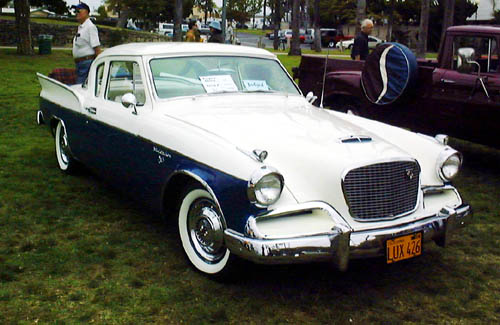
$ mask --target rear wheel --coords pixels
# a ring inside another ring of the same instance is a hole
[[[70,150],[68,139],[67,131],[65,125],[61,119],[56,126],[55,139],[55,148],[57,161],[60,169],[64,172],[70,174],[77,170],[77,162],[72,156]]]
[[[178,212],[178,227],[180,237],[184,251],[188,258],[195,268],[204,273],[212,275],[226,273],[228,264],[230,260],[230,251],[225,247],[224,240],[224,224],[222,215],[218,206],[212,197],[209,192],[196,186],[189,186],[185,191]]]

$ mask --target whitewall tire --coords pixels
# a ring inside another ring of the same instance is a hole
[[[210,194],[206,190],[195,187],[189,187],[184,193],[178,212],[178,221],[179,233],[183,248],[188,258],[195,268],[204,273],[215,275],[227,271],[227,266],[230,259],[230,251],[225,247],[223,234],[224,230],[224,221],[219,208]]]
[[[56,128],[55,137],[55,148],[58,165],[61,170],[66,173],[72,173],[76,168],[77,163],[71,155],[66,128],[63,121],[59,121]]]

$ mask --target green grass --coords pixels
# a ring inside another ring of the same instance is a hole
[[[140,206],[134,204],[90,173],[84,172],[76,176],[66,176],[58,170],[54,152],[53,140],[46,128],[37,126],[35,122],[39,88],[34,72],[48,73],[53,67],[73,67],[70,52],[55,51],[49,56],[18,57],[13,50],[2,50],[0,56],[0,226],[0,324],[56,323],[61,324],[90,323],[110,324],[183,323],[322,324],[412,323],[495,324],[500,323],[500,172],[500,151],[456,140],[451,143],[465,154],[464,170],[456,181],[464,197],[475,209],[474,223],[454,237],[449,248],[442,249],[433,244],[426,245],[424,257],[388,266],[380,259],[352,262],[348,273],[340,273],[323,264],[280,266],[261,266],[242,261],[236,270],[239,276],[224,282],[212,280],[192,270],[183,254],[173,227],[164,225]],[[289,69],[301,60],[296,57],[278,56]]]
[[[250,34],[266,36],[264,35],[269,32],[274,32],[271,30],[253,29],[235,29],[236,33],[243,33]]]

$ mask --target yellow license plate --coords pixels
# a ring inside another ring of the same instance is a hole
[[[386,256],[388,264],[411,258],[418,256],[422,254],[422,232],[412,234],[398,237],[390,239],[386,241]]]

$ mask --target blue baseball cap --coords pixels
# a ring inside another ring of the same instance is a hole
[[[74,9],[84,9],[88,11],[90,14],[90,9],[88,5],[82,2],[81,2],[77,5],[72,5],[71,8]]]

